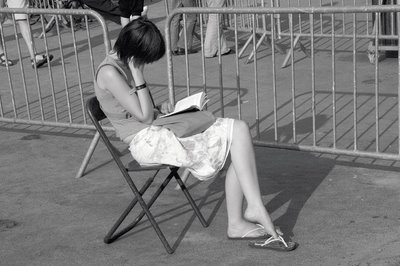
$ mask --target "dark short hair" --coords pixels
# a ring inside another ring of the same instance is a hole
[[[144,64],[148,64],[156,61],[163,57],[165,53],[165,44],[163,36],[157,26],[152,22],[145,18],[141,17],[134,20],[129,23],[122,29],[114,46],[114,50],[122,61],[126,64],[133,58],[135,64],[141,65]]]

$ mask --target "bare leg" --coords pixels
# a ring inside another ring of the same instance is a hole
[[[247,233],[253,231],[245,236],[250,237],[256,237],[264,234],[263,230],[253,230],[256,229],[260,229],[260,227],[253,223],[248,221],[243,218],[243,201],[244,197],[234,169],[232,163],[228,169],[225,182],[226,198],[228,218],[228,226],[227,233],[228,237],[241,237]]]
[[[242,230],[250,226],[247,221],[261,224],[265,229],[268,234],[277,237],[277,233],[270,217],[262,201],[258,180],[254,151],[250,133],[247,125],[244,121],[235,120],[233,128],[233,137],[231,149],[231,154],[232,164],[228,170],[226,181],[226,194],[228,217],[228,236],[231,233],[237,233],[237,229]],[[247,207],[244,214],[244,220],[242,217],[243,194],[247,202]]]
[[[28,20],[18,20],[17,22],[22,36],[27,46],[31,59],[34,59],[36,54],[34,49],[34,45],[30,32],[29,25],[27,21]]]

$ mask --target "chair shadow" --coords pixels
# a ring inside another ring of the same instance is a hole
[[[213,189],[207,189],[205,194],[196,198],[192,195],[199,209],[202,213],[208,225],[210,225],[217,213],[225,198],[224,193],[220,194],[220,184],[216,190],[214,183],[220,181],[224,171],[221,171],[217,177],[215,177],[210,186]],[[190,205],[189,202],[185,202],[180,204],[166,210],[153,215],[159,225],[169,222],[181,216],[191,213],[192,214],[185,224],[182,224],[182,228],[176,239],[171,246],[173,250],[177,249],[188,231],[197,217]],[[118,238],[120,240],[131,237],[137,233],[153,228],[147,219],[143,219],[130,231]],[[186,185],[189,191],[202,183],[202,181],[196,180],[190,185]],[[204,213],[204,207],[210,204],[214,204],[210,213],[206,216]],[[216,199],[209,199],[214,196],[217,195]],[[173,193],[170,190],[163,193]],[[174,215],[166,216],[171,213],[175,213]],[[127,216],[127,220],[134,221],[130,220]],[[172,184],[168,185],[172,187]],[[180,194],[180,191],[176,192]]]

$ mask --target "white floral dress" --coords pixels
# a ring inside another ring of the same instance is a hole
[[[227,118],[217,118],[216,122],[205,131],[199,134],[184,138],[178,138],[172,132],[165,128],[158,126],[151,126],[138,132],[129,145],[129,149],[132,155],[137,162],[142,165],[159,164],[173,165],[186,168],[196,177],[201,180],[206,180],[214,177],[223,167],[230,150],[234,120]]]

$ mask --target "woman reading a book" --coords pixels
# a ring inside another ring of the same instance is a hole
[[[255,157],[250,133],[247,124],[243,121],[226,118],[217,118],[213,124],[203,132],[189,137],[179,138],[166,128],[152,125],[155,116],[152,99],[143,74],[144,66],[160,59],[165,53],[165,44],[159,29],[150,21],[145,18],[140,18],[132,21],[122,29],[112,51],[98,67],[95,85],[95,92],[102,109],[115,128],[118,136],[129,145],[132,156],[141,164],[166,164],[187,168],[196,177],[202,181],[214,177],[223,167],[229,153],[231,157],[231,163],[227,171],[225,184],[228,219],[227,236],[231,239],[266,239],[270,237],[273,242],[287,249],[294,246],[283,245],[280,231],[275,228],[267,211],[262,201],[258,180]],[[164,113],[172,112],[172,108],[164,106]],[[243,214],[243,198],[247,200],[247,206]]]

